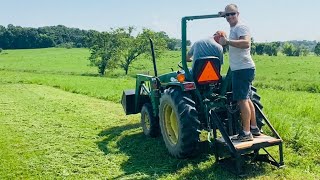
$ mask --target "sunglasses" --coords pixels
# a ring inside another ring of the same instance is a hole
[[[236,15],[238,13],[235,12],[231,12],[233,13],[227,13],[226,12],[225,17],[232,16]]]

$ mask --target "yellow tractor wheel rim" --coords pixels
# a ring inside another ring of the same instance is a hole
[[[169,140],[173,145],[177,144],[179,136],[178,131],[178,125],[177,116],[175,112],[170,105],[165,105],[164,110],[164,120],[165,130]]]
[[[144,122],[145,126],[149,131],[150,127],[150,121],[149,117],[147,113],[144,113]]]

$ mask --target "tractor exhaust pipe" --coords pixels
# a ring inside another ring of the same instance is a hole
[[[153,42],[151,38],[149,38],[150,44],[151,46],[152,58],[154,70],[154,74],[156,78],[157,76],[157,70],[155,56]]]

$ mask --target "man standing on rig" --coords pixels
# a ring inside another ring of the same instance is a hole
[[[230,25],[230,32],[229,39],[225,36],[219,39],[219,43],[222,45],[229,45],[229,50],[230,68],[232,72],[232,82],[233,100],[237,101],[239,105],[240,109],[242,124],[243,128],[243,132],[240,132],[238,136],[232,138],[232,140],[243,141],[253,141],[253,136],[259,136],[261,134],[256,122],[255,108],[250,98],[251,85],[255,75],[255,64],[252,58],[250,53],[251,43],[251,35],[248,27],[239,20],[239,13],[237,5],[233,4],[230,4],[225,7],[225,11],[220,13],[221,16],[225,17],[227,21]]]

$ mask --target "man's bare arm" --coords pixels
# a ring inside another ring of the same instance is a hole
[[[251,45],[251,40],[250,36],[242,36],[238,39],[240,40],[229,40],[225,37],[221,37],[219,41],[220,44],[223,45],[228,45],[238,48],[242,49],[246,49],[250,47]]]
[[[242,36],[238,39],[240,40],[229,40],[229,45],[234,47],[242,49],[246,49],[250,47],[251,45],[251,40],[250,36]]]

